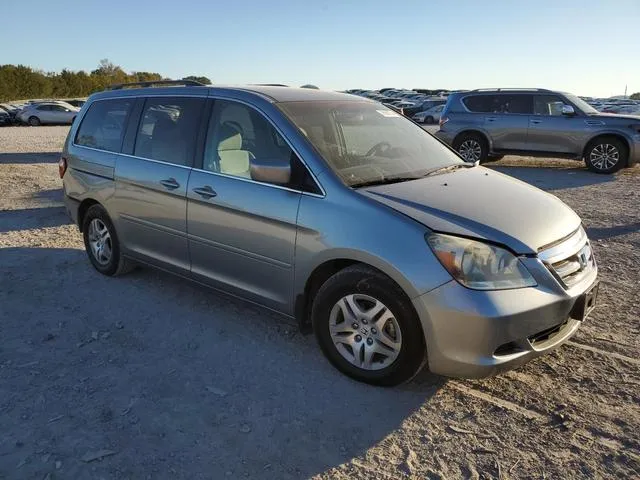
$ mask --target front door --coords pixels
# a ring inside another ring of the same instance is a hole
[[[130,254],[145,261],[179,273],[189,273],[190,263],[186,232],[187,188],[195,154],[196,136],[205,100],[201,98],[175,97],[148,97],[144,103],[134,142],[130,147],[130,154],[118,155],[115,172],[116,188],[114,205],[117,211],[118,225],[123,245]]]
[[[216,287],[286,313],[292,313],[293,266],[296,235],[296,222],[301,193],[292,183],[276,184],[252,179],[251,166],[253,162],[280,164],[299,161],[291,149],[268,120],[260,112],[243,104],[225,100],[216,100],[211,113],[201,169],[194,169],[189,180],[188,193],[187,224],[192,276]]]
[[[568,154],[581,153],[576,151],[576,145],[581,143],[575,139],[582,137],[587,129],[584,119],[579,116],[568,116],[562,115],[562,108],[565,103],[560,96],[551,94],[536,94],[534,98],[534,112],[529,118],[529,126],[528,149],[533,151]]]

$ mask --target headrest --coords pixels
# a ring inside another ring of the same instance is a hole
[[[219,135],[220,140],[218,144],[218,151],[235,150],[242,150],[242,135],[237,129],[232,126],[228,124],[223,124],[220,130]]]

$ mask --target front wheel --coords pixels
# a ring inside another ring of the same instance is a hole
[[[584,161],[588,169],[596,173],[605,174],[610,174],[615,172],[624,167],[627,162],[628,153],[626,145],[621,141],[613,137],[603,137],[590,144],[585,153]]]
[[[434,123],[434,118],[431,116],[427,116],[425,119],[425,123],[430,125]]]
[[[488,157],[488,146],[486,140],[481,135],[473,133],[467,133],[459,136],[455,141],[453,147],[466,162],[473,163],[477,161],[481,163],[485,162]]]
[[[410,301],[396,283],[378,271],[362,265],[355,265],[336,273],[321,286],[313,302],[312,317],[314,332],[321,348],[328,359],[337,369],[356,380],[375,385],[392,386],[409,380],[418,373],[425,359],[425,349],[424,338],[420,323]]]
[[[41,124],[41,122],[39,118],[35,116],[31,116],[30,118],[29,116],[28,122],[30,126],[40,126]]]

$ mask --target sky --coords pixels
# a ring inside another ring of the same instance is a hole
[[[465,89],[503,87],[536,87],[563,90],[582,95],[606,97],[623,94],[627,84],[629,94],[640,91],[640,0],[444,0],[325,0],[180,0],[108,0],[0,0],[1,27],[0,64],[22,64],[47,71],[74,70],[93,70],[104,57],[128,71],[153,71],[174,79],[189,75],[205,75],[218,84],[281,83],[297,86],[309,83],[328,89],[396,87],[400,88]]]

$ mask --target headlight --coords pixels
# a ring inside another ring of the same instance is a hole
[[[506,250],[489,244],[464,238],[441,234],[432,234],[427,237],[428,243],[442,265],[457,281],[468,288],[480,290],[492,290],[511,289],[536,286],[537,284],[524,265],[513,254]]]

